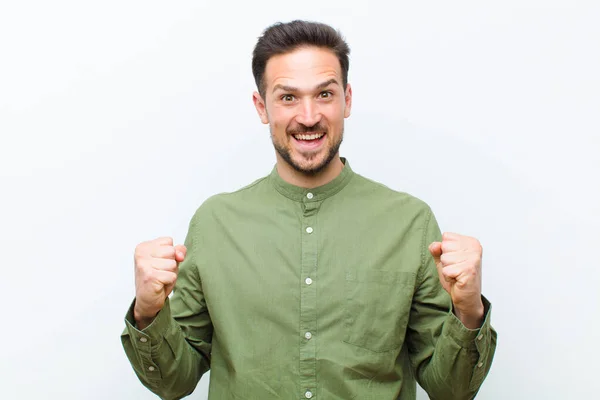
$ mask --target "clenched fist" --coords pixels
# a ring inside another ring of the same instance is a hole
[[[428,247],[435,261],[441,284],[446,291],[450,294],[456,316],[460,319],[467,328],[474,329],[479,328],[482,322],[484,314],[484,308],[481,296],[481,271],[482,247],[479,241],[474,238],[453,233],[443,233],[442,242],[434,242]]]
[[[141,243],[136,247],[134,256],[135,264],[135,274],[136,296],[134,311],[134,316],[138,328],[142,329],[149,325],[157,314],[163,307],[167,297],[173,289],[178,275],[178,264],[184,260],[186,253],[186,248],[182,245],[173,246],[173,238],[164,237]]]

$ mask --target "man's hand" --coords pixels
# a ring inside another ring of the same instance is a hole
[[[481,271],[482,247],[479,241],[474,238],[453,233],[443,233],[442,242],[434,242],[430,244],[429,249],[437,266],[440,281],[444,289],[450,294],[456,315],[468,329],[476,329],[480,327],[484,316],[484,308],[481,298]]]
[[[135,270],[136,298],[134,308],[134,317],[138,328],[143,329],[150,324],[156,315],[163,307],[167,297],[173,289],[178,275],[178,264],[184,260],[187,251],[184,245],[173,246],[173,239],[169,237],[165,237],[141,243],[136,247],[134,256]]]

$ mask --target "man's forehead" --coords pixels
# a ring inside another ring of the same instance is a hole
[[[277,84],[283,85],[304,86],[314,86],[319,84],[326,80],[334,78],[339,81],[341,73],[341,67],[339,61],[334,53],[330,50],[312,47],[308,48],[302,48],[289,53],[275,56],[269,59],[266,66],[265,73],[265,80],[270,88]]]

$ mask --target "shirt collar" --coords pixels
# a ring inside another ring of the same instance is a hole
[[[277,191],[281,194],[295,201],[310,202],[320,201],[332,196],[341,190],[350,180],[354,174],[346,158],[340,157],[344,166],[340,174],[331,181],[323,185],[313,188],[304,188],[289,183],[282,179],[277,170],[276,164],[269,176],[269,179]]]

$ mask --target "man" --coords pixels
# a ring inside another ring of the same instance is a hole
[[[496,345],[496,333],[490,325],[490,304],[481,294],[481,246],[475,238],[449,233],[442,236],[430,208],[422,201],[369,180],[352,171],[348,160],[338,156],[346,118],[351,114],[352,90],[347,80],[349,48],[337,31],[324,24],[295,21],[269,27],[259,39],[253,54],[252,66],[258,90],[252,97],[261,121],[269,126],[278,161],[270,174],[235,192],[213,196],[200,206],[191,220],[184,245],[174,245],[172,238],[160,238],[139,244],[135,251],[136,297],[127,314],[122,343],[140,382],[164,399],[179,399],[191,393],[204,373],[211,369],[209,392],[210,399],[416,399],[416,381],[435,399],[472,399],[489,371]]]

